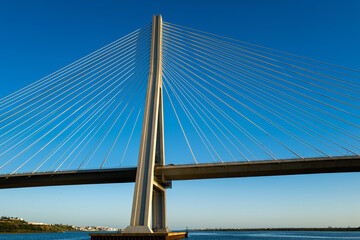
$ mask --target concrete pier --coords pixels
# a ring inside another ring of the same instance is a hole
[[[88,234],[91,236],[91,240],[175,240],[187,238],[188,233],[186,232],[172,232],[168,233],[164,232],[165,233],[96,233]]]

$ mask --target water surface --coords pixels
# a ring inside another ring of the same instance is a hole
[[[190,231],[188,239],[195,240],[269,240],[314,240],[318,239],[321,240],[360,240],[360,232],[335,232],[301,231],[208,231],[204,232],[196,231]],[[66,232],[64,233],[45,233],[23,234],[0,234],[0,240],[90,240],[89,232]]]

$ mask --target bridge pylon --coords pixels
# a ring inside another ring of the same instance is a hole
[[[153,16],[152,25],[152,30],[151,49],[149,74],[145,106],[142,129],[135,186],[130,226],[125,229],[124,233],[142,233],[163,232],[169,231],[166,224],[166,194],[165,187],[160,183],[154,180],[154,171],[155,165],[165,165],[164,140],[163,109],[162,74],[162,16]]]

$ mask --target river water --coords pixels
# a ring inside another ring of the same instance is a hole
[[[317,240],[315,239],[324,240],[360,240],[360,232],[328,232],[306,231],[233,231],[223,231],[211,232],[213,231],[206,232],[190,231],[188,239],[197,240],[267,240],[310,240],[308,239]],[[50,233],[28,234],[0,234],[0,240],[70,240],[91,240],[87,232],[68,232],[64,233]]]

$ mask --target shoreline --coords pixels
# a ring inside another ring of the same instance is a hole
[[[189,231],[234,231],[327,231],[331,232],[334,231],[338,232],[351,231],[360,231],[360,227],[358,228],[253,228],[245,229],[247,228],[241,229],[189,229]]]
[[[29,234],[44,233],[59,233],[74,232],[86,232],[84,231],[33,231],[35,232],[26,231],[24,232],[20,231],[18,232],[0,232],[0,234]]]

